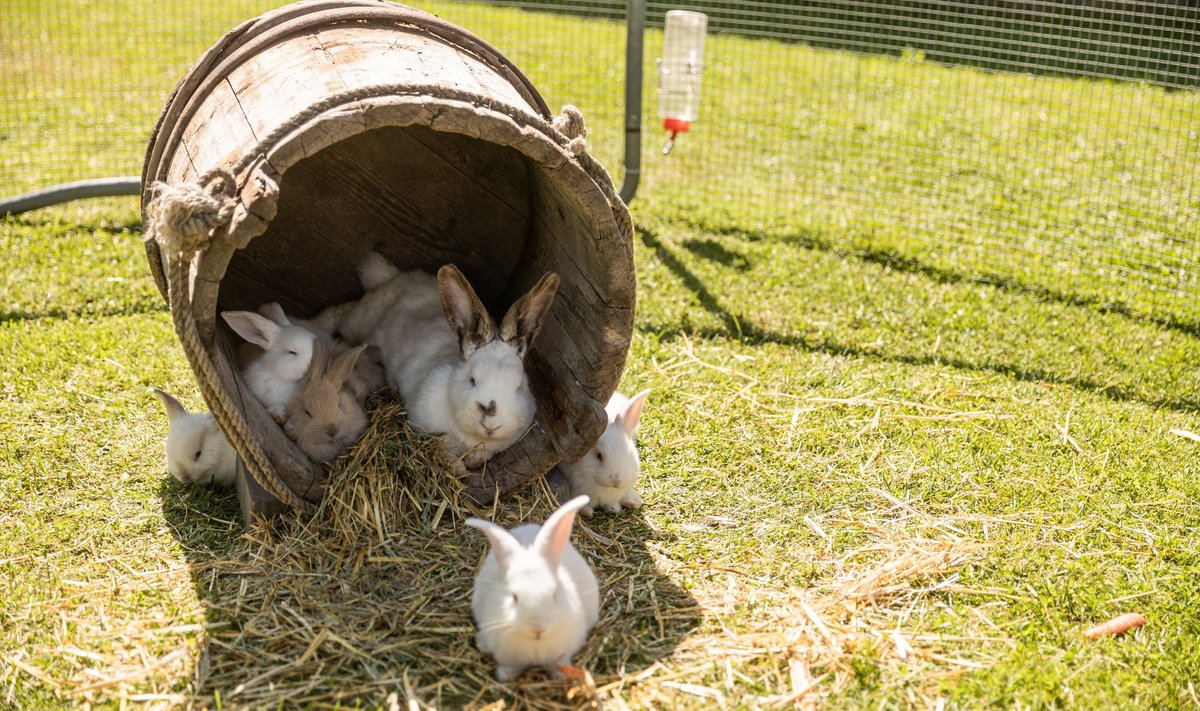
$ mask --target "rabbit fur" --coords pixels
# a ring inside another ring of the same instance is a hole
[[[298,319],[287,316],[278,302],[270,302],[260,306],[258,312],[283,328],[295,325],[307,329],[319,337],[324,336],[332,339],[331,357],[336,358],[350,350],[352,346],[337,338],[340,321],[347,312],[354,306],[354,301],[337,305],[326,309],[312,319]],[[352,374],[345,386],[350,391],[361,405],[371,393],[384,385],[385,381],[384,371],[379,350],[373,346],[368,346],[357,359]]]
[[[410,423],[418,430],[440,434],[447,456],[474,468],[520,439],[531,425],[537,410],[522,361],[554,301],[559,282],[557,275],[549,272],[510,308],[498,329],[465,277],[454,265],[443,265],[436,277],[420,271],[401,271],[377,253],[371,253],[359,268],[366,295],[342,318],[338,331],[350,341],[362,340],[380,348],[389,387],[402,395],[408,408]]]
[[[253,394],[258,398],[269,413],[279,421],[285,416],[288,403],[294,398],[311,360],[315,333],[305,328],[294,324],[281,325],[257,313],[246,311],[223,311],[222,317],[230,327],[251,345],[241,350],[243,379]]]
[[[476,644],[480,651],[492,655],[498,664],[494,675],[502,682],[516,679],[526,667],[539,666],[548,670],[552,676],[561,676],[560,665],[569,664],[599,618],[599,591],[596,577],[590,565],[568,541],[576,511],[589,503],[585,495],[566,502],[546,520],[545,525],[527,524],[509,531],[491,522],[476,518],[467,519],[465,523],[483,531],[491,545],[474,582],[470,606],[477,626]]]
[[[559,465],[569,484],[571,496],[587,495],[591,501],[580,510],[583,515],[589,516],[598,508],[619,514],[623,507],[639,509],[643,500],[633,488],[640,473],[640,463],[635,437],[644,402],[651,390],[645,390],[630,398],[615,392],[607,404],[608,425],[595,445],[579,460],[570,464],[564,462]]]
[[[178,400],[171,395],[156,388],[151,388],[163,403],[167,414],[169,426],[166,441],[166,465],[169,473],[181,483],[204,485],[208,483],[230,488],[235,482],[236,452],[218,427],[212,415],[207,412],[188,412]]]
[[[330,361],[331,341],[324,336],[314,340],[312,358],[299,392],[287,406],[284,430],[296,443],[300,450],[312,460],[318,462],[331,462],[345,449],[354,443],[368,426],[368,419],[362,407],[349,389],[345,386],[352,376],[357,361],[367,346],[363,345],[347,350]]]

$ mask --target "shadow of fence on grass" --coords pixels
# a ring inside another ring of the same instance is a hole
[[[968,272],[927,263],[892,248],[877,246],[844,247],[813,231],[801,231],[778,235],[753,232],[740,227],[698,224],[684,219],[681,223],[710,234],[739,237],[751,242],[772,241],[828,253],[901,272],[919,275],[939,284],[976,284],[994,287],[1009,292],[1020,293],[1048,302],[1091,309],[1100,314],[1115,314],[1136,323],[1148,324],[1190,336],[1200,338],[1200,321],[1171,314],[1155,315],[1114,299],[1074,293],[1041,284],[1028,283],[1012,277],[987,271],[982,267]],[[740,265],[730,262],[741,255],[726,256],[715,255],[710,245],[714,245],[721,250],[730,251],[711,240],[687,240],[682,245],[690,251],[727,266],[750,266],[743,256]]]
[[[51,307],[40,311],[24,309],[0,310],[0,324],[11,322],[29,321],[46,319],[57,320],[68,320],[81,317],[98,318],[169,312],[165,302],[160,304],[141,303],[130,306],[92,307],[88,305],[72,308]]]
[[[1147,397],[1128,387],[1118,386],[1088,378],[1021,364],[943,355],[894,353],[882,352],[876,348],[843,342],[831,337],[812,338],[800,333],[781,333],[759,327],[749,314],[731,312],[696,274],[653,231],[639,227],[636,232],[641,240],[696,298],[701,307],[721,323],[721,328],[702,328],[686,329],[674,324],[639,324],[639,330],[667,340],[687,335],[708,338],[726,338],[751,343],[768,343],[834,355],[866,358],[914,366],[939,365],[958,369],[991,372],[1022,381],[1069,387],[1097,394],[1116,401],[1142,403],[1150,406],[1185,412],[1200,411],[1200,400],[1193,397]],[[907,258],[892,259],[885,253],[846,252],[834,249],[828,242],[807,236],[799,236],[794,240],[799,247],[833,252],[862,261],[921,275],[932,281],[947,283],[978,282],[975,278],[929,266]],[[1200,335],[1195,325],[1180,326],[1102,306],[1067,296],[1061,298],[1035,289],[1027,289],[1010,283],[997,286],[1074,306],[1089,308],[1101,313],[1114,313],[1134,321],[1145,322],[1191,335]],[[701,256],[707,256],[706,249],[696,249],[704,243],[689,239],[683,246]],[[719,254],[718,263],[733,264],[737,262]],[[722,252],[731,252],[722,246]]]

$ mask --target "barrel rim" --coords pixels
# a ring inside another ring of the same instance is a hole
[[[400,26],[423,31],[472,55],[499,72],[546,121],[552,116],[549,108],[532,83],[515,64],[482,38],[458,26],[419,9],[386,0],[300,0],[237,25],[207,50],[176,84],[152,130],[143,164],[141,197],[143,208],[152,198],[153,183],[162,179],[167,168],[161,157],[173,155],[182,139],[182,134],[206,96],[233,71],[266,47],[320,27],[363,21],[395,22]],[[145,246],[155,282],[165,299],[167,286],[156,244],[152,241]]]

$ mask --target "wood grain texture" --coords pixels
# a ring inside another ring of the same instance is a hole
[[[550,131],[544,105],[516,70],[437,19],[384,3],[326,0],[284,8],[238,28],[214,47],[179,84],[160,120],[147,153],[146,178],[171,182],[194,181],[217,168],[236,172],[236,226],[215,236],[213,245],[192,266],[188,288],[199,331],[219,374],[217,388],[234,403],[288,487],[309,501],[320,500],[324,469],[306,460],[240,381],[231,355],[239,340],[216,316],[223,309],[251,309],[276,300],[292,315],[305,316],[362,294],[355,267],[368,251],[379,250],[403,268],[434,270],[451,261],[465,271],[496,318],[548,270],[563,279],[557,300],[525,364],[540,411],[535,425],[520,442],[468,477],[467,494],[483,503],[521,488],[563,459],[573,460],[587,451],[605,428],[603,405],[621,378],[632,332],[635,285],[628,214],[606,175],[589,174]],[[255,481],[239,484],[247,516],[277,510]],[[161,257],[153,245],[147,247],[157,282],[165,288]]]

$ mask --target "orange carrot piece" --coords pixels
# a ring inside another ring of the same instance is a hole
[[[586,681],[589,675],[585,670],[570,664],[560,664],[559,668],[565,679],[575,681]]]
[[[1126,613],[1103,623],[1094,626],[1083,632],[1084,636],[1094,640],[1101,637],[1119,635],[1129,630],[1147,624],[1145,619],[1140,613]]]

